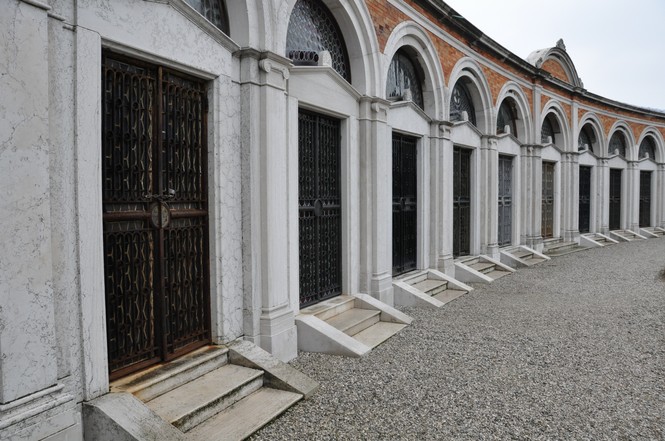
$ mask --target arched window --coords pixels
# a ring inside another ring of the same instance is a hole
[[[644,138],[640,145],[639,150],[639,160],[647,157],[651,159],[655,160],[655,144],[652,138],[650,136]]]
[[[222,0],[185,0],[188,4],[224,33],[229,35],[229,25],[227,12],[225,2]]]
[[[386,95],[388,99],[397,100],[406,100],[409,94],[411,100],[422,109],[424,108],[421,79],[416,66],[404,50],[400,50],[395,55],[392,60],[389,68],[386,89]]]
[[[551,142],[556,145],[556,133],[559,133],[558,125],[553,116],[548,115],[543,122],[541,130],[541,143],[545,144],[549,142],[549,138],[551,137]]]
[[[587,150],[591,150],[595,142],[595,135],[593,131],[589,126],[585,125],[580,131],[578,138],[578,151]]]
[[[497,133],[500,134],[505,132],[505,127],[509,125],[511,133],[512,134],[517,137],[517,128],[516,126],[517,114],[515,102],[511,98],[506,98],[502,103],[499,109],[497,117]]]
[[[317,65],[320,51],[328,51],[331,57],[333,69],[349,82],[351,82],[350,65],[346,47],[342,34],[332,14],[320,0],[298,0],[293,9],[290,19],[287,33],[286,54],[296,65]]]
[[[626,144],[625,135],[621,132],[617,130],[610,140],[609,145],[609,155],[614,155],[617,150],[620,156],[625,158],[626,152]]]
[[[475,110],[469,90],[462,80],[461,80],[456,83],[452,93],[450,108],[450,121],[462,121],[462,113],[467,111],[468,119],[476,127],[476,119]]]

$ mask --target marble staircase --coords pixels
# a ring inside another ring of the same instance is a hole
[[[645,237],[630,230],[622,229],[624,230],[613,230],[609,232],[609,236],[613,239],[624,242],[629,242],[639,240],[645,240]]]
[[[410,323],[412,319],[404,313],[365,294],[357,294],[352,296],[343,295],[326,300],[302,309],[296,317],[296,323],[298,330],[298,346],[300,350],[355,357],[362,356],[400,331]]]
[[[601,247],[613,245],[619,242],[615,240],[606,235],[598,233],[585,233],[580,236],[580,245],[586,247]]]
[[[232,363],[228,347],[208,346],[168,363],[161,364],[113,382],[111,386],[111,393],[129,393],[141,401],[157,416],[183,433],[183,439],[194,441],[215,440],[241,440],[246,438],[303,398],[304,394],[287,387],[282,390],[273,387],[264,370]],[[281,369],[293,369],[282,363]]]
[[[665,235],[665,230],[664,228],[654,227],[645,227],[640,229],[640,234],[649,237],[664,237]]]
[[[453,300],[473,290],[473,288],[447,275],[436,270],[429,269],[405,275],[399,278],[393,279],[394,296],[396,305],[407,306],[415,306],[440,307]]]
[[[525,246],[517,246],[513,247],[508,247],[500,250],[501,261],[506,264],[512,267],[528,267],[550,260],[549,257]]]
[[[466,283],[476,282],[479,283],[490,283],[515,271],[515,269],[497,260],[491,258],[485,255],[470,256],[459,258],[455,261],[456,278]]]
[[[571,241],[564,241],[561,239],[550,239],[544,241],[543,246],[543,254],[550,257],[554,257],[561,256],[580,251],[581,251],[587,248],[583,246],[580,246],[577,242]]]

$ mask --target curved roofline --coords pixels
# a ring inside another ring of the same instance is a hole
[[[469,38],[470,42],[468,46],[480,48],[492,54],[502,62],[511,65],[529,75],[553,86],[566,90],[571,93],[617,109],[660,118],[665,118],[665,110],[648,108],[620,102],[589,92],[584,88],[571,85],[555,78],[547,72],[543,71],[510,51],[485,34],[460,14],[441,0],[411,0],[429,12],[443,25]]]

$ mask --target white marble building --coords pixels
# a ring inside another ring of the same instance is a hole
[[[499,261],[502,250],[525,245],[539,252],[554,242],[592,243],[592,234],[626,230],[651,238],[665,227],[665,113],[629,106],[586,91],[562,42],[522,60],[484,35],[439,0],[208,0],[4,0],[0,6],[0,179],[3,252],[0,257],[0,439],[83,439],[82,403],[108,394],[111,380],[155,363],[167,361],[203,345],[249,340],[285,362],[298,355],[297,317],[302,308],[341,294],[366,294],[388,305],[395,305],[394,280],[411,271],[435,270],[454,280],[457,259],[482,254]]]

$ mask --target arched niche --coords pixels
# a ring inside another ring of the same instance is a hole
[[[508,82],[502,88],[497,100],[497,106],[495,110],[496,118],[496,125],[497,134],[505,133],[506,120],[512,118],[509,125],[511,128],[511,134],[520,141],[524,143],[531,138],[531,114],[528,102],[521,88],[515,82]]]
[[[580,121],[578,126],[580,127],[576,140],[577,140],[576,146],[578,151],[582,151],[587,150],[593,153],[595,156],[600,157],[603,155],[603,151],[602,147],[605,143],[605,139],[603,137],[602,125],[597,115],[590,113],[583,116]]]
[[[468,57],[459,61],[451,73],[448,90],[449,94],[448,98],[449,120],[453,122],[463,120],[463,112],[466,112],[469,121],[482,133],[492,133],[491,125],[490,121],[494,121],[491,114],[491,95],[489,91],[489,85],[479,65]]]
[[[390,66],[397,53],[406,53],[422,74],[423,109],[425,113],[434,119],[443,119],[444,112],[443,93],[445,82],[438,55],[430,38],[415,22],[406,21],[397,25],[389,37],[384,50],[384,73],[382,77],[382,92],[387,92],[386,84],[388,79]],[[391,99],[387,94],[381,96]]]
[[[649,158],[656,162],[665,162],[665,143],[659,131],[651,127],[644,129],[641,135],[637,144],[639,146],[638,153],[639,156],[638,159],[642,159],[642,147],[645,142],[650,143],[654,151],[654,155]]]
[[[569,130],[567,121],[564,110],[558,102],[552,101],[547,104],[543,110],[540,125],[540,140],[541,144],[547,144],[550,142],[556,146],[561,150],[565,151],[570,150],[571,143],[569,137]]]
[[[632,136],[632,133],[628,125],[625,122],[621,121],[614,124],[609,133],[607,147],[607,156],[613,156],[618,153],[618,156],[624,159],[629,160],[636,158],[637,154],[634,147],[635,146],[635,142]]]

